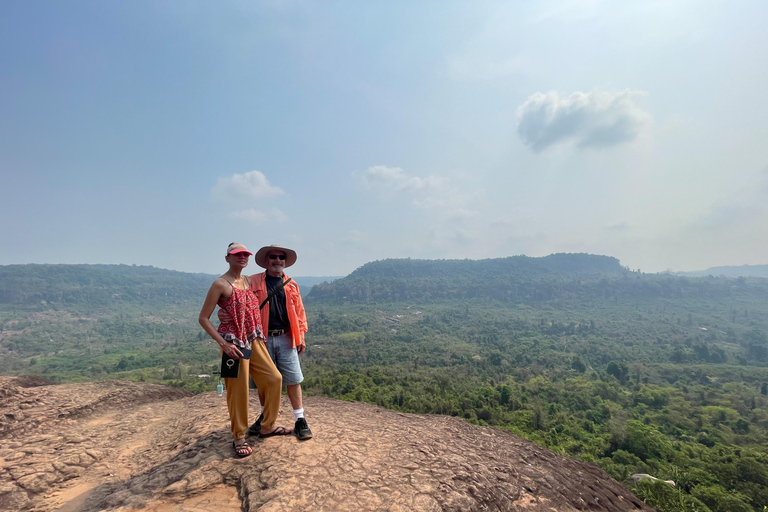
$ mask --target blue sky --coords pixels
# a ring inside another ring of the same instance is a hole
[[[223,273],[225,245],[236,240],[253,249],[276,242],[299,251],[293,275],[343,275],[369,261],[386,258],[481,258],[575,252],[612,255],[629,268],[650,271],[703,269],[715,265],[768,264],[768,30],[768,2],[758,1],[351,2],[238,1],[2,2],[0,12],[0,263],[119,263],[151,265],[190,272]]]

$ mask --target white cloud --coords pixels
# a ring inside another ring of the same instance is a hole
[[[362,173],[353,173],[370,190],[378,191],[384,195],[396,193],[396,195],[408,200],[417,210],[411,220],[429,230],[428,238],[433,246],[448,247],[451,239],[462,247],[477,227],[477,222],[482,213],[466,206],[477,204],[482,190],[458,186],[452,182],[450,178],[431,175],[425,178],[410,175],[400,168],[379,165],[370,167]],[[459,181],[471,181],[470,174],[454,173]]]
[[[453,185],[449,178],[431,175],[425,178],[408,175],[403,169],[381,165],[370,167],[359,175],[365,186],[370,190],[374,189],[383,192],[397,192],[403,195],[411,194],[411,204],[428,213],[434,218],[443,221],[469,219],[478,216],[479,212],[467,208],[463,206],[478,195],[482,191],[476,190],[460,189]]]
[[[214,199],[223,202],[228,202],[234,200],[246,200],[266,198],[284,194],[284,191],[278,187],[271,186],[265,175],[259,171],[254,170],[243,174],[234,174],[230,177],[219,178],[211,192]]]
[[[474,219],[480,217],[480,212],[475,210],[471,210],[463,208],[457,208],[453,213],[453,219],[455,220],[470,219]]]
[[[436,189],[448,181],[444,178],[434,176],[430,176],[423,178],[412,176],[408,176],[403,169],[396,167],[388,167],[383,165],[371,166],[365,171],[361,175],[363,182],[370,188],[389,189],[399,191],[406,191],[411,192],[422,191],[430,189]]]
[[[573,142],[580,148],[605,148],[634,140],[652,117],[636,104],[636,100],[646,94],[641,91],[604,92],[596,89],[587,93],[578,91],[562,99],[556,92],[536,93],[517,109],[517,120],[518,134],[524,143],[537,152],[559,143]]]
[[[619,232],[622,231],[626,231],[630,228],[629,224],[625,221],[621,221],[621,222],[611,225],[605,227],[604,229],[608,231],[615,231]]]
[[[255,209],[248,209],[232,212],[229,215],[230,219],[242,221],[253,224],[265,224],[268,222],[276,222],[280,223],[285,222],[289,219],[282,211],[275,209],[271,209],[267,212],[260,211]]]
[[[230,177],[219,178],[211,192],[212,198],[217,201],[229,205],[239,205],[245,202],[244,206],[256,202],[260,208],[249,208],[233,211],[228,214],[229,219],[257,225],[261,225],[274,222],[281,223],[285,222],[289,219],[283,212],[275,208],[268,207],[269,198],[285,194],[283,190],[278,187],[271,186],[263,173],[256,170],[242,174],[234,174]]]

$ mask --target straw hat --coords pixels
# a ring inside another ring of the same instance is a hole
[[[268,254],[272,251],[279,251],[285,253],[286,257],[284,266],[287,268],[293,265],[297,259],[297,255],[295,251],[276,244],[271,245],[260,248],[255,255],[255,261],[258,266],[266,269],[268,264]]]

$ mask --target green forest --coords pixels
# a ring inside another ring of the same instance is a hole
[[[544,258],[513,257],[488,260],[386,260],[369,263],[344,278],[314,286],[304,299],[310,328],[303,360],[305,393],[363,401],[406,412],[452,415],[473,423],[508,430],[559,453],[594,462],[653,507],[663,511],[764,511],[768,500],[768,278],[693,277],[630,272],[613,257],[558,253]],[[218,350],[197,323],[197,314],[213,276],[181,273],[149,267],[80,265],[0,265],[0,374],[37,374],[55,382],[104,379],[126,379],[164,383],[198,392],[214,389]],[[634,473],[646,473],[677,484],[628,480]]]

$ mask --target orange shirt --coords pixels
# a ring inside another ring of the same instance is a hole
[[[301,297],[299,287],[292,279],[284,288],[286,299],[286,308],[291,326],[291,331],[293,346],[305,345],[304,336],[308,329],[305,311]],[[251,289],[256,295],[260,304],[266,299],[268,294],[265,280],[266,272],[251,276]],[[269,303],[267,302],[261,311],[262,325],[262,331],[268,336],[269,312]],[[283,281],[287,280],[288,276],[283,273]]]

